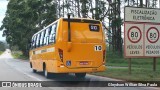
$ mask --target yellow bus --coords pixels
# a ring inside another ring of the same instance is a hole
[[[68,18],[61,18],[54,22],[49,25],[32,36],[30,51],[29,50],[30,65],[33,70],[33,72],[39,71],[43,71],[46,78],[50,77],[53,73],[74,73],[76,77],[83,78],[86,76],[86,73],[97,72],[101,72],[105,70],[106,69],[105,64],[105,55],[106,49],[104,33],[102,29],[102,24],[100,21],[91,19],[81,18],[70,18],[70,15],[68,15]]]

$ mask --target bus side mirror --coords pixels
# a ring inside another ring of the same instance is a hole
[[[30,51],[31,47],[31,44],[28,44],[28,48]]]
[[[31,46],[33,42],[29,40],[28,43],[27,47],[29,48],[27,49],[31,49]]]

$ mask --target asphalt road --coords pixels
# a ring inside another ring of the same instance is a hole
[[[0,57],[0,81],[56,81],[55,83],[52,84],[57,87],[53,87],[31,88],[8,88],[1,87],[0,90],[34,90],[158,90],[158,88],[153,88],[147,87],[149,88],[143,87],[74,87],[74,83],[72,86],[73,87],[67,87],[68,83],[67,82],[63,83],[64,81],[82,81],[74,77],[74,75],[71,74],[67,75],[56,75],[55,77],[48,79],[47,80],[41,72],[33,73],[31,68],[29,67],[29,63],[28,61],[13,59],[9,51],[7,49],[7,51],[3,53]],[[86,78],[82,80],[83,81],[114,81],[118,81],[120,80],[103,77],[97,76],[87,74]],[[62,83],[66,85],[66,87],[60,87]],[[60,82],[57,83],[57,80],[58,81]]]

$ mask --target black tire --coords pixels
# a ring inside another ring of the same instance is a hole
[[[87,73],[75,73],[75,76],[78,78],[85,78],[86,74]]]
[[[52,77],[51,76],[51,72],[50,74],[46,69],[46,67],[45,67],[43,72],[45,77],[48,78]]]
[[[32,68],[32,63],[30,61],[30,68]]]
[[[33,68],[33,73],[36,73],[38,71],[34,69]]]

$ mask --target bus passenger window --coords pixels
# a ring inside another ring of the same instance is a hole
[[[40,47],[40,46],[41,34],[43,32],[40,32],[39,35],[38,47]]]
[[[55,43],[55,38],[56,32],[57,24],[54,24],[51,28],[51,30],[49,38],[49,43]]]
[[[46,30],[44,30],[44,33],[42,45],[42,46],[46,45],[44,44],[45,38]]]
[[[40,46],[43,46],[43,41],[44,35],[44,31],[42,31],[41,34],[40,42]]]
[[[39,47],[39,40],[40,34],[37,35],[36,43],[36,47]]]
[[[47,28],[45,34],[44,41],[44,45],[48,45],[49,43],[48,44],[49,36],[49,30],[51,29]]]
[[[34,41],[35,36],[33,36],[31,40],[31,44],[30,42],[31,48],[29,49],[33,49]]]
[[[36,48],[36,39],[37,35],[35,35],[32,43],[33,43],[32,46],[33,44],[32,48]]]

